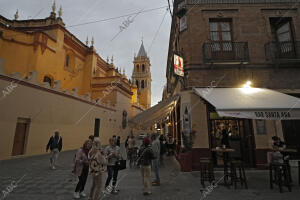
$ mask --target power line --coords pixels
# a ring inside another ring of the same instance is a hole
[[[102,22],[113,20],[129,16],[136,15],[142,13],[150,12],[153,11],[169,7],[167,6],[164,6],[160,7],[149,9],[142,11],[140,11],[124,15],[115,17],[107,18],[93,21],[77,24],[72,25],[64,27],[67,28],[75,27],[79,26],[91,24]],[[15,36],[25,34],[23,33],[18,33],[20,34],[8,35],[5,37],[13,37]],[[40,29],[36,29],[36,31],[45,30],[42,28]]]
[[[149,48],[148,53],[150,53],[152,46],[156,38],[163,23],[166,15],[168,11],[168,9],[166,9],[166,12],[165,12],[162,20],[159,26],[157,31],[156,32],[154,37],[151,43]]]
[[[172,19],[173,15],[171,9],[170,0],[166,0],[168,1],[168,6],[170,13]],[[174,1],[173,4],[174,6]]]
[[[150,12],[156,10],[162,9],[163,8],[167,8],[167,6],[161,6],[163,7],[154,8],[142,11],[132,13],[120,16],[114,17],[103,19],[93,21],[77,24],[72,25],[68,26],[66,26],[66,28],[70,27],[74,27],[79,26],[91,24],[101,22],[112,20],[113,20],[129,16],[136,15],[142,13]]]

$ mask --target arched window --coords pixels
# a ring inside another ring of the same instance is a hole
[[[139,87],[139,82],[140,81],[136,80],[136,85],[138,89]]]
[[[142,67],[142,71],[145,72],[145,65],[143,63]]]
[[[51,78],[48,76],[44,76],[43,82],[45,82],[49,83],[50,86],[52,86],[52,82],[53,83]]]
[[[137,65],[137,72],[139,72],[139,65]]]
[[[144,80],[142,80],[141,83],[141,88],[144,88]]]
[[[67,53],[65,60],[65,67],[68,68],[69,68],[69,59],[70,59],[68,54]]]

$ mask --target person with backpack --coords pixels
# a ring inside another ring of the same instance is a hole
[[[99,138],[94,138],[93,144],[91,149],[88,155],[89,159],[89,167],[90,173],[92,176],[92,185],[89,197],[90,200],[99,200],[100,196],[101,189],[102,171],[102,169],[103,165],[107,165],[107,161],[105,157],[101,152],[101,142]]]
[[[151,163],[154,158],[155,160],[154,154],[150,146],[150,140],[147,136],[145,139],[144,137],[143,144],[139,152],[138,163],[140,165],[141,169],[141,173],[143,185],[143,195],[150,195],[151,193]]]
[[[83,145],[77,152],[75,158],[75,163],[73,171],[74,174],[78,176],[79,180],[79,182],[78,182],[73,196],[75,199],[79,199],[81,197],[86,197],[86,195],[84,192],[84,190],[86,183],[89,171],[89,164],[88,155],[90,150],[92,146],[92,141],[90,140],[86,140]]]
[[[51,154],[50,152],[50,168],[54,170],[55,168],[56,170],[55,165],[59,155],[59,153],[62,149],[62,138],[59,134],[59,131],[57,130],[54,131],[54,136],[51,136],[46,147],[46,151],[47,153],[50,147]]]

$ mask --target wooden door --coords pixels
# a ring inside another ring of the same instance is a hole
[[[300,120],[282,120],[282,127],[284,138],[284,140],[288,148],[294,148],[298,149],[298,152],[296,154],[299,159],[300,155],[300,136],[299,132],[300,128]]]
[[[24,154],[25,142],[27,127],[27,123],[23,122],[18,122],[16,127],[14,141],[12,153],[12,156],[22,155]]]
[[[255,166],[255,151],[254,153],[255,146],[255,142],[254,135],[253,131],[252,120],[246,119],[242,120],[241,119],[240,123],[243,124],[243,136],[241,142],[242,152],[242,156],[246,165],[246,166],[253,167]]]

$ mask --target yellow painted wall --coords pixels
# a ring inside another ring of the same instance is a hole
[[[276,121],[272,120],[266,120],[266,134],[264,135],[258,135],[257,133],[256,124],[256,120],[252,120],[253,122],[253,127],[255,139],[256,148],[259,149],[272,148],[273,143],[272,138],[274,136],[277,134],[282,140],[284,140],[281,125],[281,121],[279,120]]]
[[[68,69],[65,68],[65,58],[68,51],[63,47],[66,47],[72,49],[74,53],[82,57],[77,51],[64,43],[64,31],[60,29],[51,30],[52,35],[55,35],[56,42],[43,34],[47,39],[47,48],[42,52],[41,46],[39,43],[35,51],[33,46],[34,40],[34,34],[26,34],[1,28],[4,37],[0,39],[0,57],[4,62],[4,70],[9,74],[17,72],[21,73],[24,77],[28,75],[29,71],[36,70],[38,73],[38,79],[42,84],[44,76],[48,76],[54,79],[52,81],[60,80],[62,89],[72,91],[73,88],[77,88],[79,94],[84,95],[92,90],[90,88],[91,72],[92,66],[95,66],[97,61],[95,53],[88,54],[82,60],[75,56],[73,58],[70,64],[73,65]],[[42,34],[39,34],[38,42],[42,42]],[[4,40],[4,38],[9,39],[13,38],[16,42]],[[50,47],[53,51],[49,50]]]

